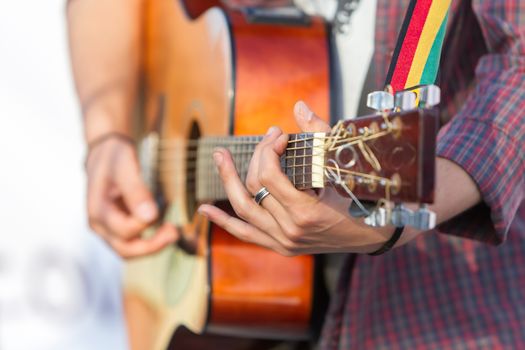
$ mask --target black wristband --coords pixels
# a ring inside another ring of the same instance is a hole
[[[404,230],[404,226],[400,226],[402,227],[396,227],[396,228],[393,234],[389,240],[382,246],[377,250],[368,254],[368,255],[375,256],[383,254],[388,251],[394,246],[401,236]]]

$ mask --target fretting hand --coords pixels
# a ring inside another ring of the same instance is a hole
[[[298,191],[281,170],[280,157],[285,151],[289,137],[277,128],[271,128],[257,147],[250,163],[246,184],[242,183],[237,173],[230,153],[225,149],[217,149],[213,155],[230,202],[238,217],[233,217],[215,206],[203,205],[198,209],[200,213],[241,240],[254,243],[268,248],[287,256],[301,254],[336,252],[371,252],[380,247],[392,235],[393,227],[375,228],[367,226],[360,220],[351,218],[348,213],[349,200],[338,195],[334,189],[327,188],[317,193],[313,191]],[[297,123],[304,132],[329,131],[329,126],[312,112],[303,102],[298,102],[294,110]],[[266,187],[270,193],[259,205],[252,198],[262,187]]]

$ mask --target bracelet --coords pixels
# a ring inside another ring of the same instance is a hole
[[[96,147],[113,138],[115,138],[130,144],[133,146],[135,145],[135,140],[130,136],[120,132],[112,131],[101,135],[97,137],[93,140],[87,144],[87,151],[84,162],[85,168],[87,168],[87,164],[89,157],[92,152]]]
[[[384,243],[384,245],[375,251],[370,253],[368,253],[368,255],[375,256],[383,254],[388,251],[394,246],[401,236],[404,230],[404,226],[400,226],[402,227],[396,227],[395,231],[391,237],[388,241]]]

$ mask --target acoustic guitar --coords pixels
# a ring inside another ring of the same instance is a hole
[[[201,202],[218,202],[227,209],[226,197],[211,158],[213,149],[219,146],[229,148],[241,177],[245,176],[251,155],[261,135],[273,124],[292,134],[282,165],[291,182],[299,189],[334,187],[343,195],[348,196],[348,191],[362,199],[377,200],[387,197],[394,202],[406,201],[428,203],[433,199],[433,165],[436,118],[430,111],[419,109],[406,112],[384,113],[336,124],[331,133],[298,133],[292,114],[293,104],[300,99],[305,100],[319,115],[329,117],[331,103],[329,34],[324,20],[306,16],[295,9],[255,8],[231,9],[216,1],[148,0],[144,12],[144,121],[140,153],[145,177],[164,208],[164,219],[179,227],[183,237],[180,243],[153,255],[127,262],[125,274],[125,300],[141,310],[141,324],[130,331],[139,332],[151,342],[149,349],[165,349],[177,327],[184,326],[196,333],[208,332],[235,336],[280,339],[306,339],[311,336],[316,290],[315,262],[312,256],[284,257],[260,247],[242,242],[207,221],[195,212]]]

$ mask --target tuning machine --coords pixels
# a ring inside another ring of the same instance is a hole
[[[364,222],[368,225],[372,227],[382,227],[386,226],[389,222],[388,221],[388,211],[387,209],[383,207],[379,207],[372,211],[369,216],[365,217]]]
[[[419,94],[420,106],[424,108],[430,108],[436,106],[440,103],[441,99],[441,92],[440,88],[436,85],[426,85],[419,88]]]
[[[378,111],[376,112],[381,112],[394,109],[394,96],[390,92],[384,91],[375,91],[367,94],[367,106],[372,109]]]
[[[397,227],[401,227],[409,225],[411,225],[413,221],[414,212],[411,210],[400,204],[397,204],[392,211],[391,222],[393,226]]]
[[[421,205],[419,209],[414,213],[412,226],[417,229],[426,231],[432,229],[436,226],[436,214],[428,209],[427,205]]]
[[[419,230],[427,231],[433,229],[436,224],[436,214],[428,209],[427,205],[421,205],[419,209],[415,211],[411,210],[401,204],[397,204],[392,210],[386,207],[379,207],[369,210],[364,219],[365,224],[374,227],[383,227],[390,224],[396,227],[411,226]],[[353,217],[362,217],[365,215],[354,215],[358,212],[351,213]]]
[[[388,210],[383,207],[377,207],[377,203],[369,201],[353,201],[348,209],[351,216],[355,218],[363,218],[365,223],[370,226],[375,227],[380,227],[388,225]]]
[[[417,96],[415,92],[411,91],[401,91],[395,94],[395,98],[394,105],[395,103],[395,108],[402,111],[409,110],[417,108]]]
[[[389,110],[409,110],[417,108],[417,107],[428,108],[434,107],[440,103],[441,91],[437,85],[424,85],[405,90],[399,91],[394,94],[388,91],[375,91],[368,94],[367,99],[367,106],[372,109],[378,112],[381,112]]]

